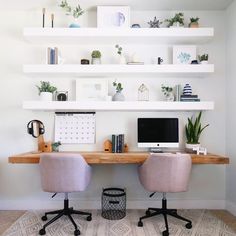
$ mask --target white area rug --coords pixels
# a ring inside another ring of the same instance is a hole
[[[145,214],[145,210],[128,210],[126,217],[120,220],[107,220],[101,217],[101,211],[91,211],[93,219],[92,221],[88,222],[81,216],[74,215],[73,217],[77,224],[83,236],[151,236],[162,235],[162,231],[165,229],[163,216],[158,216],[143,220],[143,227],[137,227],[138,218]],[[168,219],[170,230],[170,235],[179,236],[231,236],[236,235],[236,233],[219,219],[206,210],[181,210],[177,212],[192,221],[193,229],[185,229],[185,223],[170,216]],[[36,236],[41,228],[44,222],[41,221],[41,217],[45,213],[41,211],[28,211],[14,223],[2,236]],[[74,227],[65,215],[61,218],[46,228],[46,236],[65,236],[74,235]],[[49,216],[50,218],[54,216]]]

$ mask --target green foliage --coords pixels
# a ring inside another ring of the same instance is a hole
[[[208,61],[209,56],[207,55],[209,54],[202,54],[204,55],[199,55],[198,58],[200,62],[203,61]]]
[[[122,46],[121,48],[118,44],[115,46],[117,48],[117,52],[120,56],[122,52]]]
[[[198,23],[198,22],[200,18],[198,17],[194,18],[193,16],[191,19],[190,17],[190,22],[193,23]]]
[[[189,118],[188,119],[188,124],[186,124],[185,129],[186,137],[188,145],[189,144],[197,144],[199,143],[199,139],[202,132],[209,124],[208,124],[203,127],[201,125],[201,118],[202,112],[200,112],[194,121],[193,117]]]
[[[168,27],[175,25],[173,24],[179,22],[182,27],[184,24],[184,14],[180,12],[181,13],[176,13],[174,17],[169,19],[164,20],[167,22],[168,22]]]
[[[66,13],[66,15],[71,15],[75,18],[79,18],[84,12],[81,8],[79,4],[73,9],[72,8],[68,3],[67,0],[62,1],[64,0],[62,0],[61,4],[59,5]]]
[[[39,96],[41,93],[42,92],[48,92],[52,93],[56,91],[58,89],[55,87],[50,85],[50,82],[42,81],[40,81],[40,86],[36,85],[36,87],[37,87],[39,91]]]
[[[116,92],[120,92],[124,89],[123,88],[121,83],[117,83],[115,80],[113,83],[114,88],[115,86],[116,88]]]
[[[53,151],[57,152],[59,147],[61,144],[61,142],[59,141],[57,142],[55,142],[51,144],[52,148]]]
[[[98,50],[94,50],[91,55],[92,58],[101,58],[101,52]]]
[[[162,91],[163,92],[165,96],[169,94],[168,93],[172,92],[173,90],[173,88],[171,87],[166,86],[162,85],[161,87]]]

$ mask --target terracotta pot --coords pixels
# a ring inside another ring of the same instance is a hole
[[[199,23],[195,22],[191,23],[189,25],[190,28],[199,28]]]

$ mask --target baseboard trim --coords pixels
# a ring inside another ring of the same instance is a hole
[[[168,207],[172,208],[183,209],[226,209],[232,213],[232,214],[236,215],[236,205],[228,203],[226,208],[225,200],[168,200]],[[62,199],[52,199],[54,200],[40,201],[0,201],[0,210],[26,210],[53,209],[57,209],[62,207]],[[139,201],[135,200],[133,201],[129,200],[131,201],[127,201],[127,209],[145,209],[149,207],[161,207],[161,200],[142,201],[144,200]],[[73,199],[70,201],[70,205],[76,208],[81,209],[101,209],[101,202],[96,200],[92,201],[77,200]]]
[[[228,211],[235,216],[236,216],[236,204],[232,202],[228,201],[226,203],[226,210]]]

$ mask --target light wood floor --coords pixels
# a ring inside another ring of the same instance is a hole
[[[0,211],[0,235],[16,221],[19,217],[23,215],[26,211]],[[228,212],[224,210],[213,210],[210,212],[216,216],[223,221],[228,225],[236,232],[236,216],[234,216]]]

